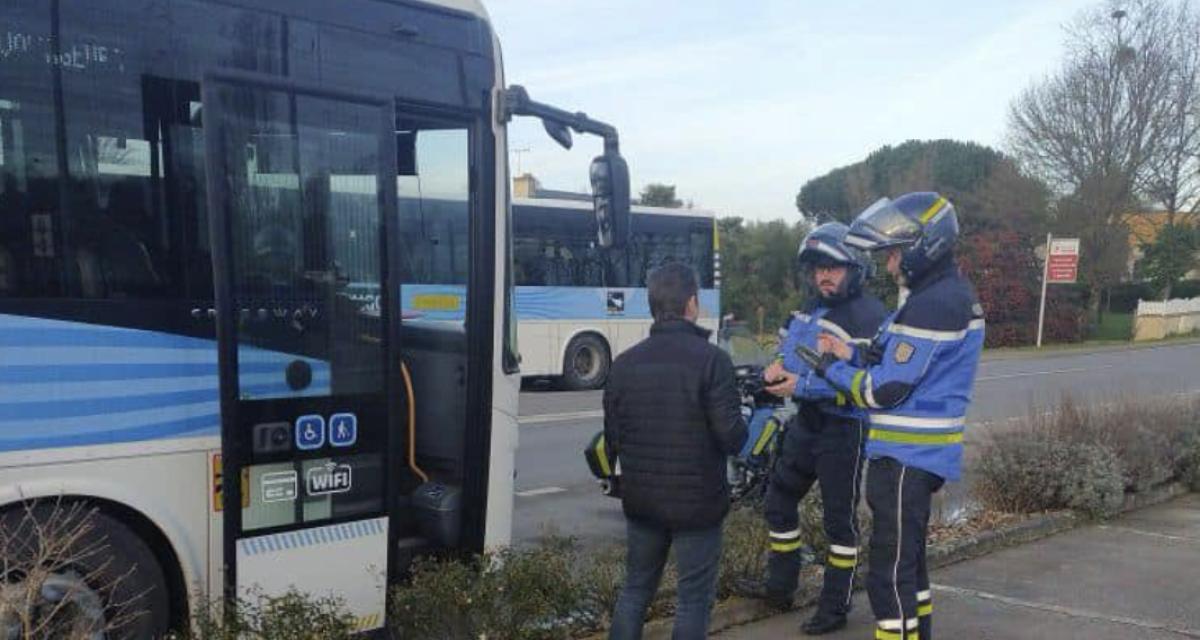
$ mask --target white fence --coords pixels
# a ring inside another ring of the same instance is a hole
[[[1158,302],[1148,301],[1139,301],[1134,324],[1134,341],[1162,339],[1169,336],[1190,334],[1200,329],[1200,297],[1191,299],[1178,299]]]

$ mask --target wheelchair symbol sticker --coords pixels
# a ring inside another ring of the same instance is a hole
[[[324,417],[318,415],[306,415],[297,419],[295,426],[295,439],[297,450],[315,450],[324,446],[326,437]]]

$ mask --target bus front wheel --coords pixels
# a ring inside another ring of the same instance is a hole
[[[162,638],[169,626],[169,597],[166,578],[153,551],[137,533],[115,518],[80,503],[55,502],[10,509],[0,517],[0,529],[4,531],[5,589],[28,607],[24,610],[7,609],[0,621],[0,633],[24,640],[27,631],[34,630],[35,637],[80,637],[114,639]]]
[[[589,390],[601,388],[606,381],[611,363],[611,357],[608,347],[602,339],[592,334],[585,334],[572,339],[566,350],[563,372],[563,386],[570,390]]]

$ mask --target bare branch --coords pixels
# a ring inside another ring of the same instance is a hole
[[[145,613],[140,609],[145,594],[115,596],[126,590],[119,587],[135,573],[137,567],[130,567],[123,573],[115,573],[108,543],[97,531],[94,523],[95,509],[81,502],[58,500],[25,503],[21,509],[4,514],[0,519],[0,566],[4,571],[0,585],[0,624],[9,629],[20,629],[19,637],[33,639],[62,638],[84,640],[125,627]]]

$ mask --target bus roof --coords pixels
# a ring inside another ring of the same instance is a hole
[[[480,0],[417,0],[414,4],[425,4],[469,13],[479,17],[485,21],[489,21],[487,12]]]
[[[513,207],[520,206],[539,207],[551,209],[565,209],[591,212],[593,208],[591,201],[581,201],[562,199],[540,198],[512,198]],[[680,216],[712,219],[716,217],[715,211],[702,209],[674,208],[634,205],[631,209],[632,213],[638,214]]]

